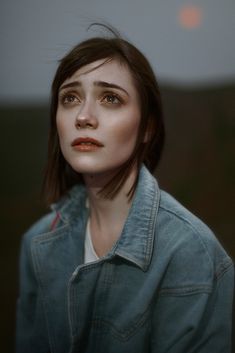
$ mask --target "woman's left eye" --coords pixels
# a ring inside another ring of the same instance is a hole
[[[102,102],[109,104],[121,104],[122,102],[120,98],[116,95],[112,94],[107,94],[102,98]]]

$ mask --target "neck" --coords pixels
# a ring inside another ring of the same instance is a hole
[[[136,169],[130,173],[121,189],[112,200],[100,197],[98,193],[102,188],[95,182],[95,178],[94,176],[91,183],[91,178],[87,177],[83,177],[87,188],[90,208],[90,225],[91,235],[94,247],[98,255],[104,255],[109,250],[119,237],[129,212],[132,202],[127,195],[137,176],[137,172]]]
[[[122,216],[123,212],[125,214],[129,209],[131,205],[132,200],[129,200],[128,193],[136,179],[137,175],[137,171],[133,169],[127,178],[122,187],[116,196],[112,199],[105,198],[100,196],[99,193],[104,185],[103,186],[104,182],[100,182],[100,179],[103,180],[105,179],[101,177],[91,176],[85,176],[84,179],[88,194],[89,201],[91,214],[91,217],[96,217],[99,224],[104,222],[107,223],[110,219],[111,223],[114,216],[117,220],[118,215]]]

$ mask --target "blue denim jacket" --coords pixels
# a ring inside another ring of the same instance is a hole
[[[150,352],[163,353],[230,353],[233,288],[233,265],[231,260],[208,228],[167,193],[159,189],[156,181],[146,168],[142,166],[133,203],[119,240],[106,256],[93,263],[84,264],[84,238],[88,212],[85,206],[86,194],[85,188],[80,185],[74,187],[66,197],[53,206],[53,211],[38,222],[25,234],[22,242],[20,272],[20,291],[17,313],[17,353],[146,353]],[[59,222],[51,229],[55,215],[59,215]]]

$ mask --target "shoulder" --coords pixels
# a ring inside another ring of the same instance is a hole
[[[173,272],[177,271],[185,275],[189,273],[193,274],[194,279],[198,278],[199,281],[210,281],[220,277],[233,266],[232,261],[210,228],[202,221],[183,206],[168,193],[161,191],[160,203],[159,206],[157,227],[158,241],[160,247],[167,249],[171,265],[174,270]]]
[[[83,212],[85,205],[86,195],[85,188],[79,184],[74,186],[62,197],[55,203],[50,206],[50,211],[34,223],[26,232],[23,236],[23,242],[30,242],[34,238],[40,235],[46,234],[63,225],[71,222],[76,217]]]
[[[52,226],[57,216],[57,212],[55,211],[51,211],[43,216],[30,226],[28,230],[23,234],[22,240],[27,243],[31,241],[35,236],[46,233],[51,231]]]

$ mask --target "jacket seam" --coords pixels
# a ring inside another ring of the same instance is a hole
[[[215,278],[218,282],[224,275],[224,274],[232,268],[233,268],[234,265],[231,259],[230,258],[226,258],[223,262],[221,262],[218,270],[215,274]]]
[[[201,294],[210,294],[212,291],[212,285],[206,285],[201,284],[203,285],[191,286],[187,286],[175,287],[168,287],[162,288],[159,292],[159,296],[183,296]]]
[[[49,242],[53,240],[64,236],[64,229],[69,228],[70,224],[68,223],[66,223],[66,224],[51,231],[39,234],[38,234],[33,238],[33,242],[39,244],[41,244]]]
[[[207,255],[209,262],[211,266],[211,270],[213,271],[213,262],[209,253],[206,245],[202,239],[201,235],[195,227],[189,220],[185,218],[173,211],[168,209],[163,206],[160,205],[160,207],[168,213],[173,215],[184,222],[189,228],[195,232],[195,234],[203,247]]]

